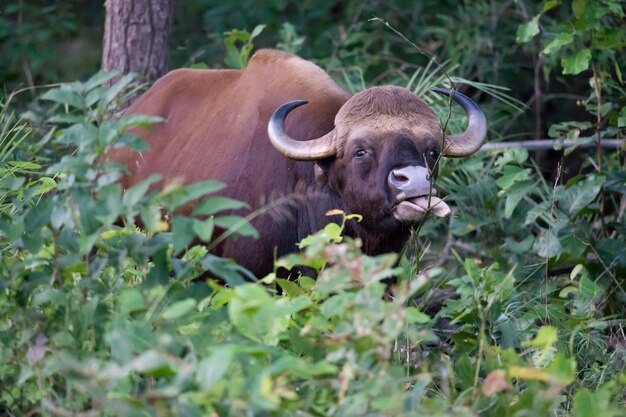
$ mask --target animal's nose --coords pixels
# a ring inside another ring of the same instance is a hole
[[[402,185],[407,183],[410,179],[400,170],[393,170],[391,173],[391,177],[390,179],[393,184],[401,187]]]
[[[388,177],[388,185],[395,194],[403,193],[407,196],[411,197],[430,194],[431,190],[430,173],[426,168],[419,166],[407,166],[390,171]],[[432,193],[436,192],[433,188]]]

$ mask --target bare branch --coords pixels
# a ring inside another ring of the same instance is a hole
[[[575,145],[575,141],[568,139],[562,141],[550,139],[536,139],[538,140],[514,141],[494,143],[488,143],[483,145],[480,150],[483,151],[498,149],[521,148],[529,150],[553,150],[556,146],[569,147]],[[611,148],[618,149],[626,146],[626,139],[622,138],[623,139],[604,139],[600,142],[600,146],[604,148]],[[596,142],[586,143],[578,144],[578,148],[584,149],[596,147]]]

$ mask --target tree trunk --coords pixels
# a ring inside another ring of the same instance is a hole
[[[118,70],[122,75],[131,72],[137,72],[143,74],[150,80],[154,80],[165,74],[168,68],[169,38],[172,24],[175,0],[105,0],[106,14],[103,46],[102,65],[103,70]]]

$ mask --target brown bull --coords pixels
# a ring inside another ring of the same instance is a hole
[[[110,157],[128,163],[130,174],[122,180],[124,187],[133,186],[155,172],[161,174],[165,182],[176,180],[186,183],[213,178],[226,184],[225,194],[248,203],[253,211],[282,197],[293,196],[295,202],[260,216],[253,221],[261,236],[259,240],[227,241],[217,249],[218,255],[233,258],[258,276],[271,272],[274,256],[294,251],[297,242],[331,221],[324,215],[328,210],[339,209],[364,216],[360,223],[350,222],[345,233],[362,239],[365,253],[372,254],[401,250],[410,230],[430,209],[437,215],[446,215],[449,207],[431,194],[439,155],[455,157],[470,155],[480,148],[486,133],[484,113],[468,98],[456,92],[452,97],[467,111],[469,126],[460,136],[445,136],[434,112],[420,99],[406,89],[390,86],[370,88],[353,96],[343,90],[319,67],[294,55],[272,50],[261,50],[255,54],[245,70],[206,70],[178,69],[167,74],[129,108],[128,113],[161,116],[165,121],[142,134],[151,148],[150,152],[136,153],[123,149],[114,151]]]

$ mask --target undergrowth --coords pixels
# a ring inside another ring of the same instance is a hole
[[[291,281],[274,276],[255,277],[234,262],[214,256],[206,248],[227,236],[215,233],[226,228],[228,239],[258,234],[245,220],[227,213],[243,204],[218,195],[224,185],[211,181],[148,192],[156,176],[124,192],[117,182],[125,168],[102,159],[109,147],[122,146],[145,150],[145,144],[127,129],[149,125],[157,119],[143,116],[109,118],[110,111],[132,91],[132,76],[123,77],[109,88],[103,87],[115,74],[98,73],[84,82],[76,82],[47,90],[21,118],[2,105],[0,124],[0,414],[12,416],[174,416],[239,415],[350,416],[510,416],[533,415],[617,416],[625,414],[626,342],[624,314],[626,263],[624,207],[626,176],[620,151],[592,154],[576,173],[559,166],[552,178],[523,150],[481,152],[463,160],[442,160],[438,183],[454,213],[447,219],[428,219],[417,232],[402,255],[363,256],[359,241],[341,237],[345,223],[359,220],[345,213],[341,224],[332,223],[300,243],[300,251],[277,261],[279,266],[306,265],[316,272],[317,278],[303,276]],[[566,122],[552,129],[555,137],[587,141],[624,135],[624,104],[617,95],[624,85],[601,69],[601,59],[591,73],[590,95],[581,105],[600,122],[589,126]],[[253,36],[231,31],[230,61],[244,65]],[[413,72],[402,84],[421,93],[444,80],[425,71]],[[191,216],[176,214],[176,209],[201,197],[203,201]],[[534,19],[521,31],[520,42],[534,40]],[[595,36],[601,30],[589,19],[586,29],[571,36]],[[512,105],[518,105],[495,87],[475,84]],[[570,70],[567,52],[562,65]]]

